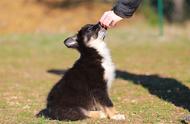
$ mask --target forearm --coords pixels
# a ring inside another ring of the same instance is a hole
[[[127,18],[132,16],[138,7],[142,0],[118,0],[116,4],[113,8],[114,13],[123,18]]]

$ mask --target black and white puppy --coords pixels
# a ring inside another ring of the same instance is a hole
[[[81,30],[75,35],[66,39],[63,43],[69,48],[73,48],[79,51],[80,57],[75,63],[72,68],[67,71],[62,79],[53,87],[48,96],[47,101],[47,108],[41,111],[37,116],[42,116],[42,115],[51,119],[66,120],[78,120],[88,118],[108,118],[118,120],[125,120],[125,115],[117,114],[114,109],[113,104],[109,96],[108,92],[111,86],[112,81],[114,80],[115,74],[115,69],[111,59],[110,53],[104,41],[106,30],[99,24],[94,25],[88,24],[81,28]]]

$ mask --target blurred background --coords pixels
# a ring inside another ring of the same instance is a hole
[[[154,123],[161,124],[175,124],[184,123],[184,118],[190,113],[190,0],[144,0],[133,17],[121,21],[115,28],[109,29],[105,40],[110,49],[112,57],[117,69],[116,79],[113,83],[110,95],[117,110],[121,113],[125,114],[127,118],[126,123],[131,124],[150,124]],[[36,118],[35,114],[45,107],[46,101],[46,97],[52,86],[59,80],[66,70],[72,66],[79,56],[77,51],[69,49],[64,46],[63,41],[69,36],[74,34],[84,25],[90,23],[97,23],[102,14],[106,11],[111,9],[116,0],[0,0],[0,124],[18,124],[22,123],[27,124],[42,124],[51,123],[60,124],[65,122],[49,120],[42,118]],[[87,120],[76,122],[76,124],[99,124],[120,124],[110,120],[95,120],[87,119]]]
[[[0,33],[12,33],[35,32],[58,32],[73,31],[80,28],[83,25],[87,23],[97,23],[98,19],[100,18],[102,13],[107,10],[110,10],[114,4],[115,0],[17,0],[13,1],[5,0],[1,0],[0,6]],[[190,4],[189,0],[149,0],[144,0],[134,17],[129,20],[126,20],[120,25],[125,26],[127,25],[134,26],[134,24],[140,24],[144,25],[146,22],[150,26],[154,26],[158,25],[160,20],[158,14],[160,10],[161,14],[163,9],[164,22],[166,26],[175,24],[186,27],[189,27],[189,22],[190,16],[189,12],[190,8]],[[162,5],[158,5],[159,1],[163,1]]]

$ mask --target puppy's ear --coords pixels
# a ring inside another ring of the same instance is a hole
[[[78,42],[75,40],[77,40],[77,36],[75,34],[74,36],[67,38],[64,42],[65,45],[69,48],[77,48],[78,46]]]

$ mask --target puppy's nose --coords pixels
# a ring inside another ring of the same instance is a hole
[[[106,27],[102,25],[101,25],[100,21],[98,24],[100,27],[101,28],[107,30],[107,27]]]
[[[101,27],[102,26],[98,23],[94,25],[93,28],[93,29],[97,30],[95,29],[100,29]]]

